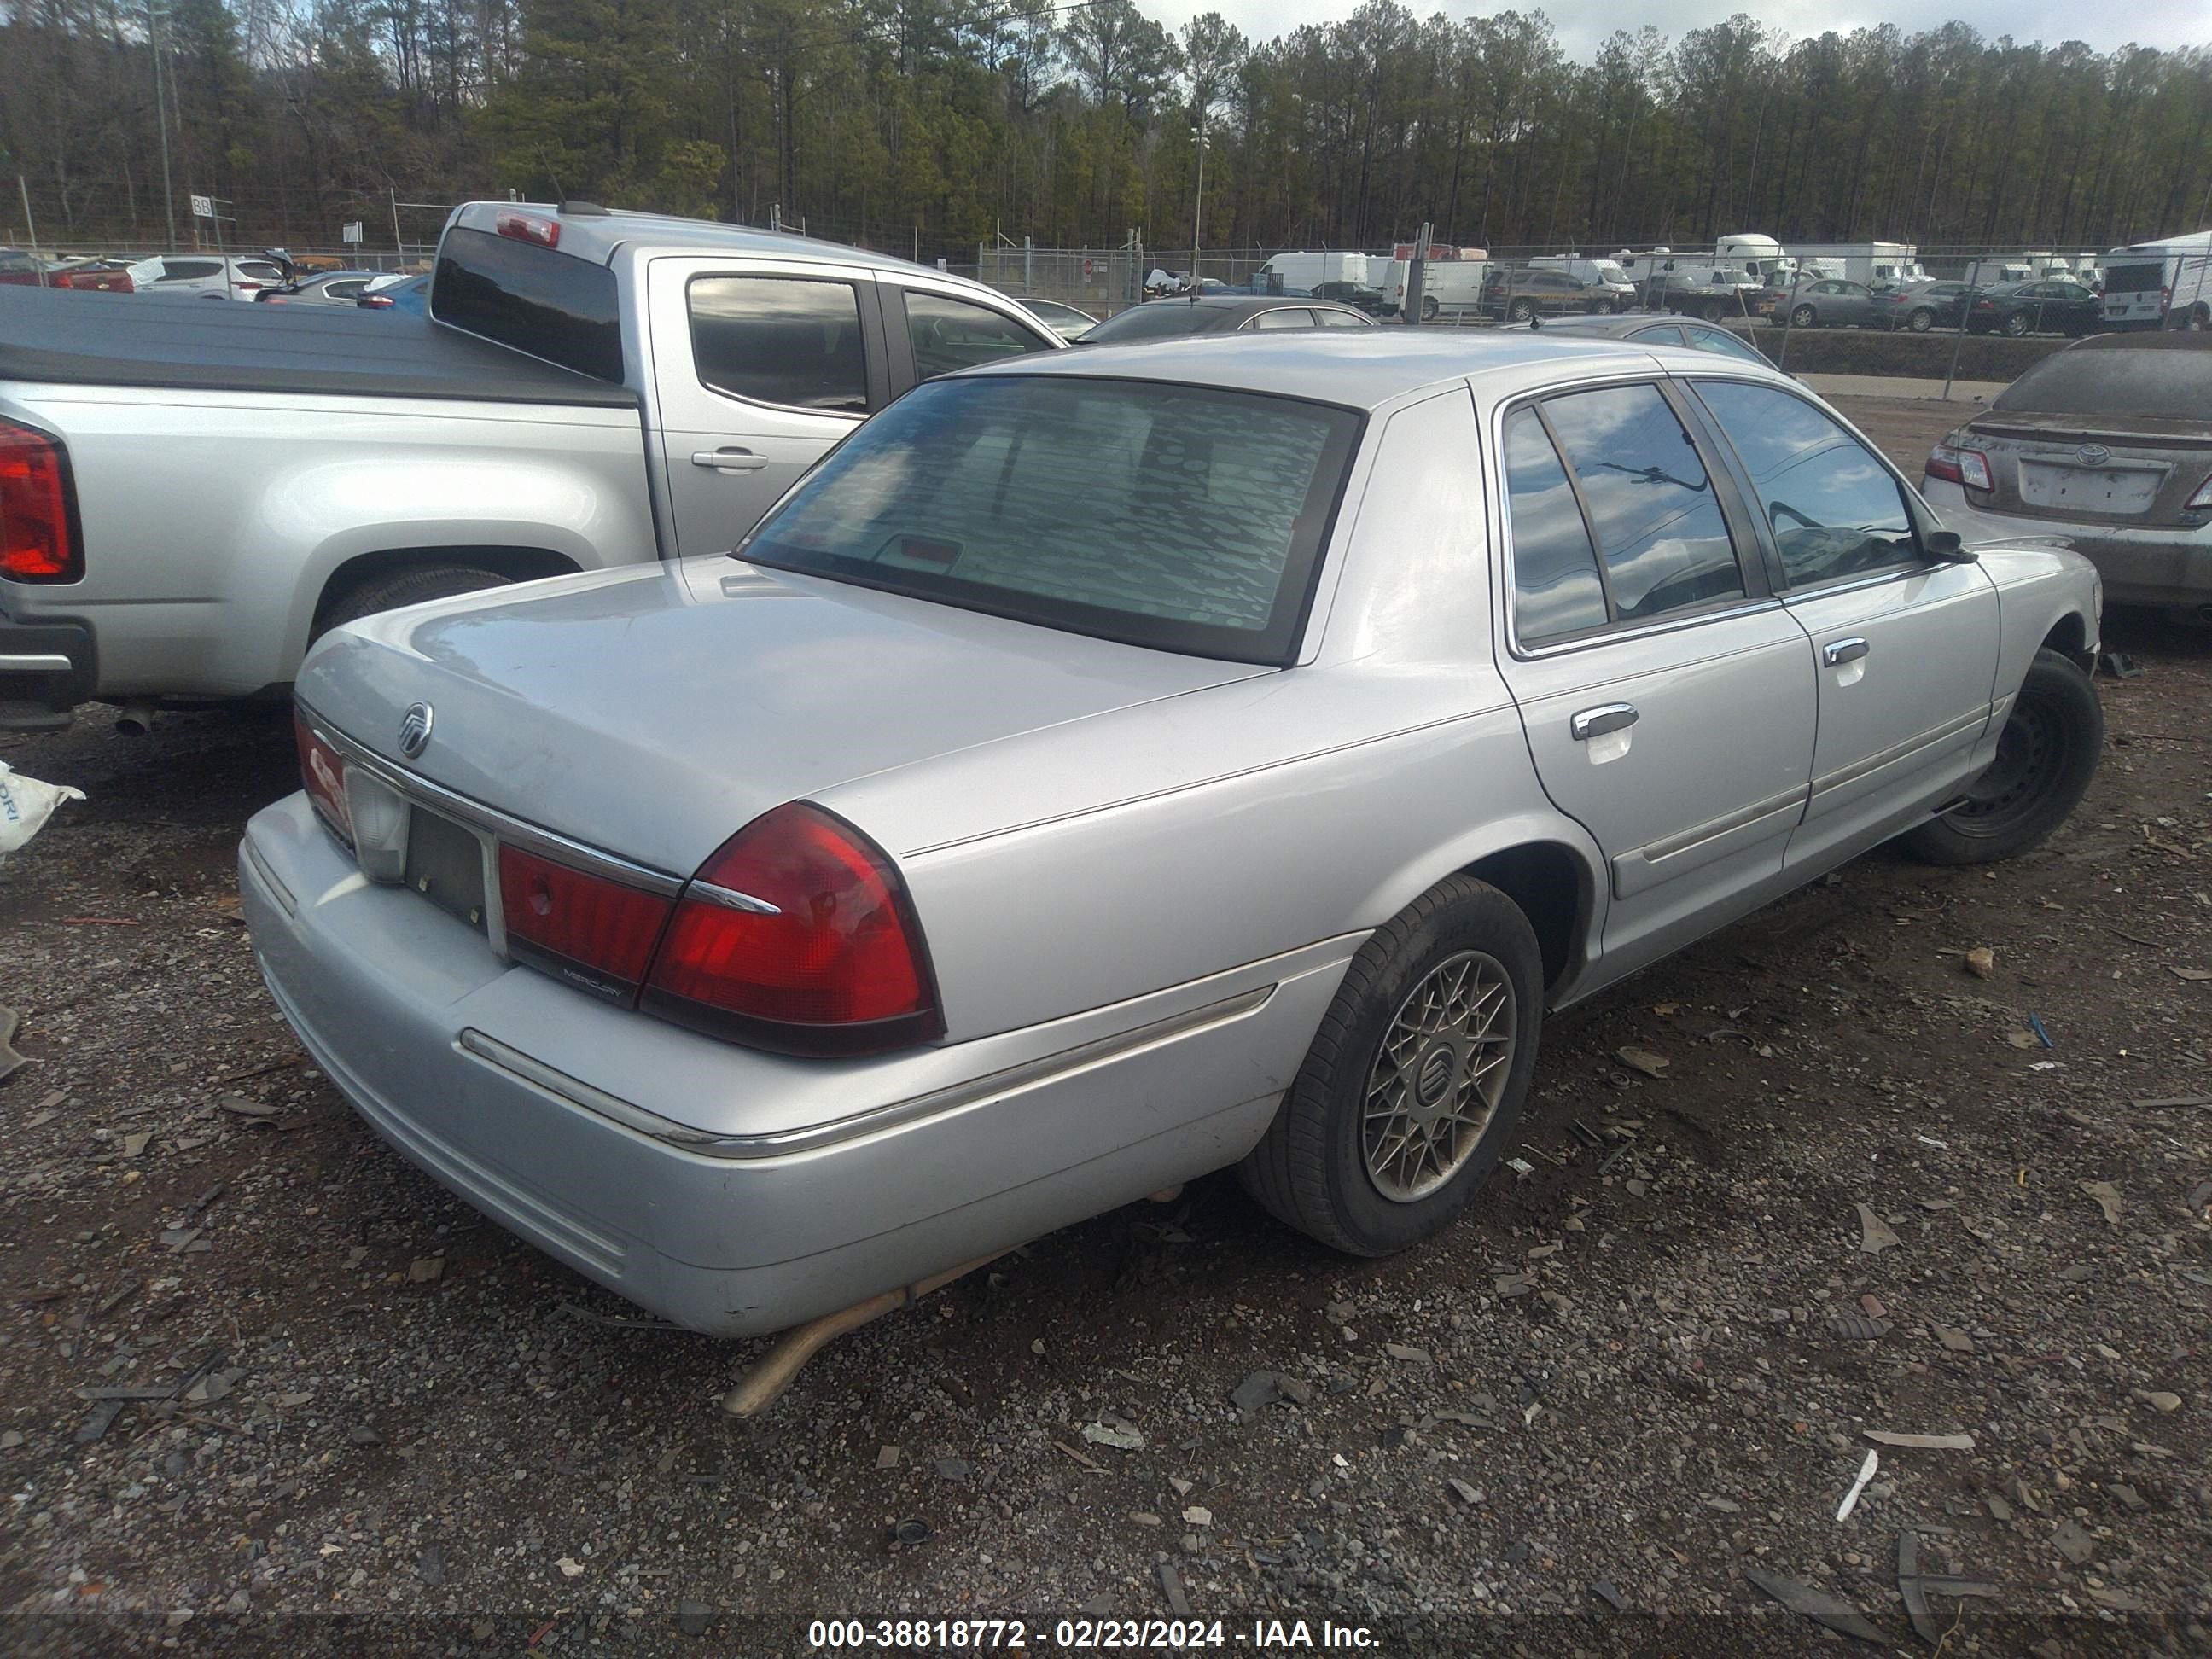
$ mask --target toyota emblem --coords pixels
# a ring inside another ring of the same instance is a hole
[[[2078,459],[2087,466],[2097,467],[2105,465],[2111,459],[2111,452],[2105,446],[2089,445],[2080,447],[2077,451]]]
[[[418,702],[412,704],[405,710],[398,726],[398,741],[400,751],[404,757],[411,759],[419,756],[426,747],[431,735],[434,713],[429,703]]]

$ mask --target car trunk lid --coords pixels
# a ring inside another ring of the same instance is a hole
[[[298,682],[301,701],[350,741],[418,777],[537,828],[672,875],[688,876],[728,836],[767,809],[861,776],[1047,726],[1273,671],[1262,666],[1146,649],[719,557],[563,581],[558,590],[526,598],[492,591],[371,618],[331,635],[313,653]],[[431,709],[430,737],[411,757],[402,751],[401,719],[417,702]]]
[[[2185,506],[2212,472],[2212,436],[2201,423],[2176,417],[2000,411],[1979,416],[1967,426],[1962,446],[1982,453],[1989,461],[1994,489],[1983,506],[1994,512],[2059,520],[2159,526],[2200,524],[2205,515]]]

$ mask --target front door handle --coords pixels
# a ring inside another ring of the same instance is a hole
[[[694,465],[723,471],[746,472],[761,470],[768,465],[768,459],[740,447],[725,447],[715,450],[695,452],[690,458]]]
[[[1571,734],[1575,741],[1584,741],[1631,726],[1638,720],[1638,713],[1633,705],[1623,702],[1603,705],[1576,713],[1571,719]]]
[[[1871,650],[1869,642],[1861,636],[1832,641],[1823,647],[1822,655],[1825,665],[1832,667],[1866,658]]]

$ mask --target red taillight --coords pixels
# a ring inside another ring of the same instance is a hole
[[[76,532],[65,455],[59,443],[42,432],[0,420],[0,578],[31,582],[69,582],[82,579],[84,563]]]
[[[295,737],[304,788],[318,814],[350,848],[355,836],[345,790],[345,764],[342,755],[314,728],[302,710],[295,705]]]
[[[1993,477],[1987,457],[1981,453],[1940,443],[1933,447],[1923,468],[1926,477],[1960,483],[1964,487],[1986,492],[1993,489]]]
[[[748,824],[706,861],[681,896],[647,980],[641,1006],[659,1015],[704,1030],[793,1053],[874,1052],[928,1040],[943,1030],[924,942],[902,879],[888,857],[857,830],[820,808],[799,801],[775,808]]]
[[[642,980],[672,908],[668,899],[544,858],[514,845],[501,843],[497,860],[504,926],[510,951],[598,994],[627,1003]]]
[[[560,239],[560,226],[557,222],[537,216],[504,210],[495,216],[496,234],[556,249]]]

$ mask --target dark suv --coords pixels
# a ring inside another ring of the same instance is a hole
[[[1544,269],[1514,271],[1493,271],[1485,279],[1481,307],[1486,314],[1522,323],[1536,315],[1568,312],[1607,314],[1623,307],[1619,292],[1598,283],[1586,283],[1569,272]]]

